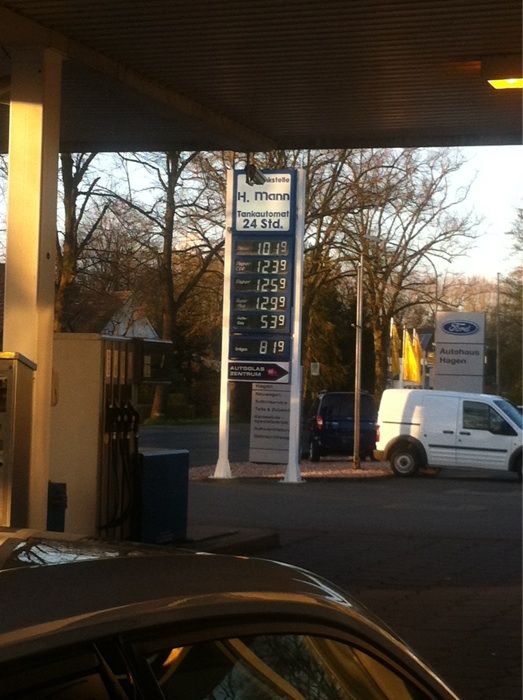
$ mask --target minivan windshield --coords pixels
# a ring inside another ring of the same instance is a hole
[[[521,429],[523,429],[523,417],[521,413],[515,405],[506,400],[500,399],[495,399],[494,402],[497,407],[507,416],[511,419],[511,421]]]

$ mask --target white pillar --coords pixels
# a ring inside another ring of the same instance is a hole
[[[364,254],[362,248],[357,273],[357,294],[356,317],[356,332],[355,365],[354,400],[354,422],[353,445],[353,469],[361,469],[360,446],[361,428],[360,424],[361,404],[361,376],[362,354],[362,337],[363,315],[363,285],[364,263]]]
[[[233,181],[234,174],[232,170],[228,170],[226,188],[226,223],[224,235],[225,244],[224,255],[223,317],[222,328],[221,359],[220,400],[219,431],[219,454],[213,477],[217,479],[228,479],[232,478],[229,455],[230,390],[228,378],[229,358],[229,339],[231,291],[232,239]]]
[[[290,409],[289,420],[289,439],[288,462],[282,483],[305,483],[301,476],[300,465],[301,402],[302,373],[301,368],[302,309],[303,301],[303,271],[305,220],[305,197],[306,177],[304,168],[300,168],[297,175],[298,179],[296,191],[297,210],[295,240],[294,305],[293,332],[291,371]]]
[[[22,354],[37,364],[34,387],[30,461],[29,527],[45,528],[47,517],[47,495],[49,472],[49,446],[54,304],[56,209],[60,120],[61,67],[62,56],[51,49],[10,47],[12,60],[9,155],[6,271],[4,330],[4,350]]]

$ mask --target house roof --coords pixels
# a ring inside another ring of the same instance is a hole
[[[7,99],[12,56],[16,46],[33,44],[53,47],[64,53],[61,148],[70,151],[217,149],[261,151],[273,148],[336,148],[340,147],[517,144],[522,142],[521,91],[514,90],[494,91],[484,80],[488,64],[502,59],[521,67],[521,0],[319,0],[258,0],[248,3],[238,0],[147,0],[0,0],[0,90]],[[0,105],[0,149],[7,150],[8,106]]]
[[[126,337],[141,337],[151,339],[159,338],[147,316],[146,310],[133,298],[132,291],[120,291],[119,292],[93,293],[85,293],[79,297],[70,314],[67,330],[78,333],[96,333]]]

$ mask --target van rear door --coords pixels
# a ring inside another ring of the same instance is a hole
[[[458,412],[460,402],[459,397],[441,396],[433,395],[424,397],[422,425],[423,441],[426,446],[429,466],[451,467],[456,465],[456,448]]]

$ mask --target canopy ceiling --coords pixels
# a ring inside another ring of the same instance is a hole
[[[521,0],[143,0],[0,0],[0,87],[9,83],[10,59],[16,46],[39,45],[54,47],[64,53],[61,148],[69,151],[227,149],[258,152],[272,148],[336,148],[341,147],[518,144],[522,141],[521,90],[493,91],[481,73],[490,57],[505,56],[521,65]],[[0,149],[7,149],[8,105],[0,105]]]

